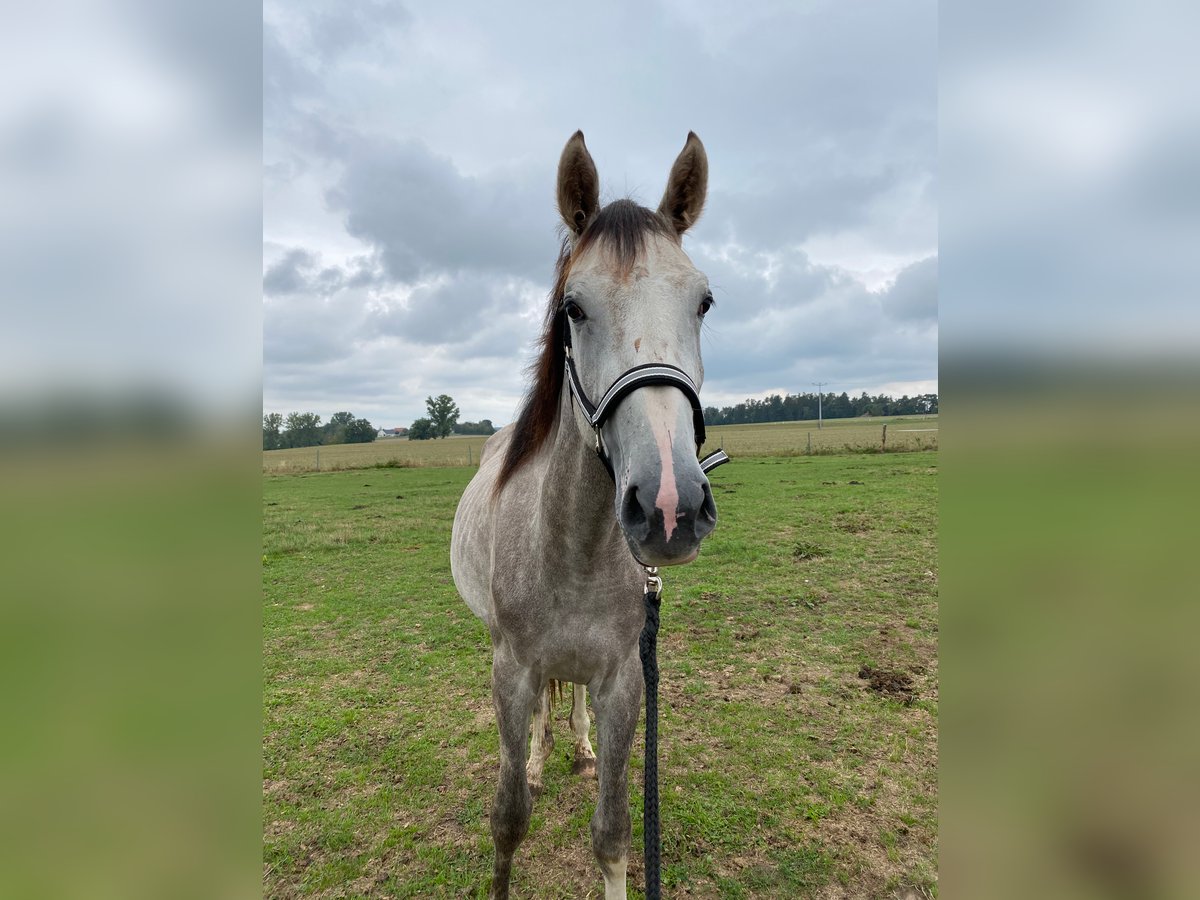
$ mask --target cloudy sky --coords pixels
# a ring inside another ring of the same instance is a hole
[[[264,8],[264,409],[355,412],[382,427],[406,425],[423,413],[426,395],[449,393],[469,420],[511,421],[519,404],[558,246],[554,185],[557,158],[568,136],[581,127],[601,175],[603,201],[626,196],[656,206],[671,164],[692,129],[704,140],[711,168],[706,215],[685,238],[685,248],[711,281],[718,304],[706,325],[704,403],[719,406],[772,392],[812,390],[811,381],[828,381],[827,391],[913,393],[937,389],[937,7],[927,0],[734,4],[688,0],[595,4],[398,3],[268,0]]]

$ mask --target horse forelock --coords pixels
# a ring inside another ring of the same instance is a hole
[[[655,234],[677,240],[677,235],[669,221],[663,216],[644,207],[629,199],[620,199],[606,206],[595,218],[580,237],[571,256],[577,259],[589,248],[594,246],[599,250],[608,254],[608,260],[615,268],[619,277],[627,274],[639,257],[643,254],[647,238]]]
[[[626,277],[644,251],[648,236],[659,235],[677,240],[677,234],[668,219],[628,199],[611,202],[599,212],[573,244],[564,238],[556,265],[554,285],[550,295],[537,357],[530,367],[532,382],[517,419],[495,485],[495,493],[499,492],[518,469],[541,450],[557,423],[564,379],[565,353],[562,337],[564,326],[563,298],[573,262],[591,248],[607,253],[619,277]]]

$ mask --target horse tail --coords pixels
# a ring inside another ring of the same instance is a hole
[[[556,702],[561,702],[564,697],[564,685],[562,681],[557,679],[550,679],[548,683],[548,688],[550,700],[552,704]]]

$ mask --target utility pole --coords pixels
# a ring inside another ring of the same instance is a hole
[[[820,389],[821,388],[829,383],[827,382],[812,382],[813,385],[818,387],[818,430],[822,429],[822,395]]]

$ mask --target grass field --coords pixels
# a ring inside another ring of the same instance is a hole
[[[892,897],[909,888],[926,897],[937,891],[937,456],[936,452],[738,459],[712,476],[721,522],[694,565],[667,570],[659,649],[662,674],[660,747],[665,893],[675,897]],[[457,597],[449,572],[448,545],[455,506],[472,468],[387,468],[264,479],[264,894],[272,897],[485,896],[492,854],[487,818],[495,787],[498,750],[489,690],[490,648],[487,632]],[[602,897],[602,881],[591,857],[588,830],[597,785],[570,776],[569,702],[555,707],[556,744],[527,838],[514,864],[514,897]],[[630,765],[634,842],[630,863],[630,897],[641,897],[641,738]]]
[[[737,457],[807,455],[810,445],[813,454],[875,451],[882,446],[883,425],[888,424],[887,448],[894,450],[937,449],[938,418],[934,415],[926,417],[885,417],[869,419],[826,420],[821,430],[811,421],[710,427],[705,451],[721,446]],[[380,439],[370,444],[333,445],[319,448],[320,471],[332,471],[388,465],[405,466],[466,466],[471,461],[478,463],[480,449],[487,438],[480,436],[456,436],[443,440],[415,441],[393,438]],[[318,447],[263,451],[263,474],[291,474],[318,470]]]

